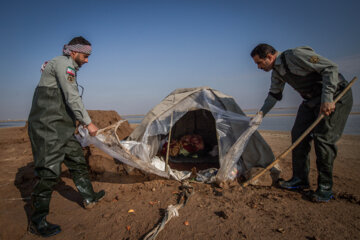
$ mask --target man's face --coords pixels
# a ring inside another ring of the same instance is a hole
[[[270,72],[268,71],[272,70],[276,57],[275,55],[268,54],[266,58],[263,59],[261,58],[257,55],[254,56],[253,59],[255,63],[256,65],[257,63],[258,68],[263,70],[267,72]]]
[[[71,52],[71,56],[79,66],[80,68],[83,64],[88,63],[88,60],[89,54],[87,54],[76,52]]]

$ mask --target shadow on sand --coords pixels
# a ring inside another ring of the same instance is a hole
[[[34,167],[34,163],[28,163],[27,165],[20,168],[18,168],[15,179],[14,184],[20,192],[21,197],[25,204],[24,207],[28,220],[30,216],[32,211],[31,202],[31,194],[34,187],[38,179],[35,175]],[[129,184],[140,183],[157,179],[162,179],[154,175],[144,175],[139,171],[135,169],[130,175],[124,170],[120,172],[104,172],[100,173],[89,171],[91,180],[93,182],[115,183],[122,184]],[[71,186],[67,185],[62,179],[66,178],[71,179],[71,175],[67,169],[63,164],[62,168],[63,170],[60,177],[58,184],[54,187],[54,191],[56,191],[63,197],[68,200],[76,203],[83,208],[82,198],[78,191]]]

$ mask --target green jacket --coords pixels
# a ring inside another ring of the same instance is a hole
[[[91,123],[91,120],[85,108],[81,98],[79,94],[77,80],[76,81],[77,72],[79,68],[78,64],[69,56],[58,56],[47,63],[45,68],[42,74],[38,87],[55,88],[60,89],[63,95],[66,104],[70,109],[74,115],[76,119],[80,121],[83,124],[87,125]]]
[[[265,100],[264,104],[261,109],[265,115],[274,106],[278,99],[273,97],[274,94],[282,94],[286,83],[283,77],[286,73],[286,67],[280,55],[284,54],[287,66],[291,73],[298,76],[303,76],[305,82],[306,76],[312,73],[317,73],[321,75],[322,85],[321,102],[333,102],[335,93],[340,82],[338,71],[338,66],[333,62],[319,55],[310,47],[305,46],[287,50],[283,53],[279,51],[275,61],[271,78],[271,84],[268,97]]]

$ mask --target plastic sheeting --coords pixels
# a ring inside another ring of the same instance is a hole
[[[148,157],[147,150],[145,145],[141,143],[133,141],[119,141],[116,135],[116,126],[112,126],[115,128],[109,128],[101,133],[94,137],[90,136],[87,129],[86,129],[79,125],[79,134],[75,135],[77,139],[83,147],[90,146],[88,145],[92,144],[119,161],[130,166],[137,168],[145,172],[152,173],[158,175],[162,177],[169,178],[169,174],[163,170],[158,165],[152,164]]]
[[[119,141],[116,135],[116,129],[121,123],[100,131],[96,137],[90,137],[87,133],[87,129],[79,129],[80,135],[77,136],[82,146],[93,144],[115,158],[126,164],[144,171],[168,178],[171,176],[180,181],[191,176],[191,172],[185,171],[179,171],[169,168],[169,173],[165,172],[165,163],[163,159],[156,156],[160,149],[162,140],[168,137],[170,131],[177,122],[181,121],[185,114],[195,111],[202,110],[210,112],[214,122],[214,126],[209,125],[209,131],[216,131],[216,139],[218,147],[219,161],[220,168],[216,171],[211,171],[211,178],[205,170],[206,174],[198,173],[197,179],[203,179],[207,182],[233,180],[237,175],[242,174],[253,167],[264,167],[271,163],[274,159],[271,149],[256,131],[262,119],[262,114],[257,114],[253,121],[243,113],[232,97],[223,94],[215,90],[203,87],[205,88],[179,89],[172,93],[146,115],[142,123],[134,131],[126,141]],[[200,112],[203,116],[202,124],[206,124],[209,115],[203,114],[206,112]],[[187,128],[190,123],[184,123],[182,127]]]

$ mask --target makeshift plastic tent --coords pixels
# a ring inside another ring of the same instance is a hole
[[[100,131],[96,137],[89,137],[85,129],[80,129],[81,136],[77,137],[83,146],[92,143],[120,161],[138,169],[164,177],[172,176],[179,181],[192,175],[190,171],[183,171],[170,168],[166,172],[165,161],[166,157],[158,154],[164,149],[163,143],[169,141],[169,134],[171,137],[170,142],[178,140],[187,135],[192,135],[200,136],[203,141],[204,147],[200,155],[189,161],[189,156],[183,155],[177,159],[177,164],[182,161],[195,163],[199,161],[205,164],[208,158],[209,163],[217,163],[219,169],[209,169],[198,172],[198,179],[205,182],[232,180],[237,175],[241,175],[253,167],[267,167],[274,159],[274,155],[268,145],[257,131],[258,124],[254,124],[243,112],[232,97],[207,87],[178,89],[169,94],[164,100],[148,112],[141,123],[126,140],[120,142],[116,135],[116,129],[120,126],[121,122]],[[256,115],[257,122],[261,121],[262,116]],[[215,150],[217,156],[208,153]],[[176,160],[172,156],[169,161]]]

